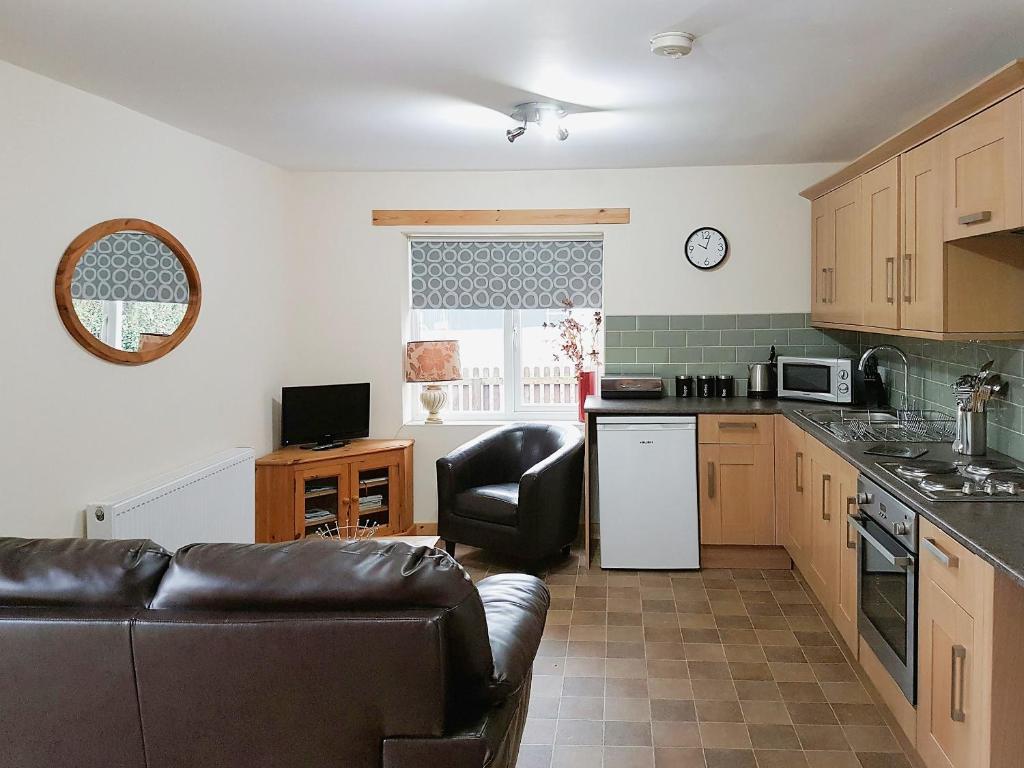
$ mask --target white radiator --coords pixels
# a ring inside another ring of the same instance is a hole
[[[157,478],[143,486],[88,506],[86,510],[87,534],[89,538],[114,539],[149,538],[172,552],[187,544],[201,542],[253,542],[255,535],[255,456],[252,448],[237,448],[222,452],[203,461]]]

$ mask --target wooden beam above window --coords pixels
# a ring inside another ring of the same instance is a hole
[[[533,209],[453,210],[372,210],[372,222],[374,226],[485,226],[492,225],[515,226],[543,226],[609,224],[628,224],[630,220],[630,208],[585,208],[581,209]]]

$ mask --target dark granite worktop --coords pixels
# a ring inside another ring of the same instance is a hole
[[[735,398],[713,399],[664,397],[654,400],[605,399],[593,394],[585,401],[585,410],[592,416],[625,415],[782,414],[847,460],[866,476],[901,500],[997,569],[1024,586],[1024,502],[932,502],[914,494],[877,468],[876,462],[892,460],[862,453],[872,443],[839,441],[828,432],[799,415],[796,410],[823,410],[837,406],[789,400]],[[929,452],[922,458],[942,460],[962,460],[966,457],[954,454],[948,443],[924,443]],[[989,451],[988,458],[1016,460],[997,451]]]

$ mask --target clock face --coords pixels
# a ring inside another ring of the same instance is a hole
[[[719,230],[709,227],[703,227],[690,234],[686,241],[685,250],[688,261],[698,269],[707,270],[713,269],[721,264],[728,254],[728,243],[725,237]]]

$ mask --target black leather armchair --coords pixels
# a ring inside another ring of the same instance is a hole
[[[583,439],[579,428],[569,425],[519,423],[491,430],[437,461],[438,499],[438,535],[445,540],[448,553],[453,553],[456,542],[525,559],[536,560],[567,549],[576,538],[579,524],[583,478]]]

